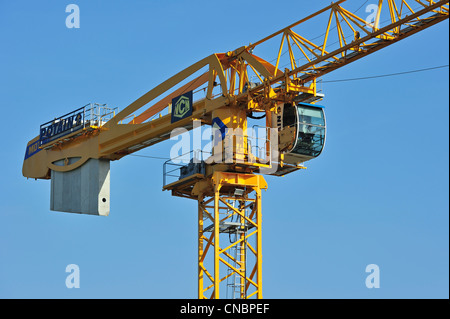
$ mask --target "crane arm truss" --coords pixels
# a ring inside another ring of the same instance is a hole
[[[368,21],[345,9],[340,5],[347,0],[340,0],[327,7],[257,42],[230,52],[213,54],[192,65],[146,93],[104,124],[93,127],[89,127],[44,144],[38,136],[29,142],[23,169],[23,176],[37,178],[50,178],[49,169],[64,172],[80,167],[90,158],[116,160],[129,154],[167,139],[175,128],[183,127],[189,130],[193,128],[193,120],[199,120],[206,124],[212,124],[212,112],[220,108],[237,106],[249,112],[277,113],[277,104],[306,101],[312,97],[318,99],[316,79],[429,27],[448,18],[449,12],[449,1],[415,0],[379,0],[374,11],[373,19]],[[238,298],[262,298],[262,234],[261,189],[267,189],[267,184],[261,175],[239,171],[222,171],[220,167],[198,180],[196,176],[188,177],[194,185],[187,193],[183,193],[185,186],[183,179],[174,184],[169,184],[165,189],[172,190],[172,195],[198,199],[198,295],[200,299],[221,297],[225,288]],[[170,106],[172,99],[191,91],[198,94],[204,93],[203,97],[194,101],[191,115],[174,122],[171,118]],[[276,59],[269,62],[254,54],[255,50],[261,50],[263,45],[280,39]],[[322,36],[309,39],[295,29],[313,20],[326,31]],[[53,164],[64,159],[64,167]],[[147,105],[151,105],[137,115],[133,115]],[[260,83],[253,83],[251,78],[257,78]],[[68,158],[80,158],[75,163]]]
[[[150,140],[157,144],[162,138],[158,131],[167,134],[176,126],[182,126],[189,129],[193,118],[208,122],[210,114],[213,110],[228,105],[247,104],[249,109],[256,111],[269,111],[275,100],[285,100],[300,93],[316,95],[316,79],[322,76],[401,40],[448,18],[448,1],[396,0],[378,0],[376,20],[372,23],[368,23],[363,19],[339,5],[347,0],[341,0],[251,45],[239,48],[231,52],[214,54],[200,61],[169,79],[134,102],[109,123],[109,127],[120,126],[118,123],[138,110],[149,102],[206,66],[207,71],[171,93],[132,119],[127,123],[134,125],[144,123],[144,127],[136,130],[132,126],[128,128],[134,137],[130,140],[126,139],[118,143],[109,143],[117,138],[108,138],[101,146],[103,156],[109,156],[113,153],[126,155],[132,151],[148,146],[143,142]],[[170,123],[170,114],[150,122],[144,122],[170,106],[173,97],[178,96],[190,90],[202,91],[206,93],[204,98],[197,101],[192,117],[180,122],[176,125]],[[293,29],[321,15],[328,15],[322,43],[315,43],[298,33]],[[271,40],[281,37],[277,58],[273,64],[253,54],[258,47]],[[287,47],[289,58],[289,68],[280,71],[280,64],[283,47]],[[251,89],[245,89],[252,75],[260,80],[261,84]],[[338,47],[331,51],[333,41],[338,43]],[[216,93],[212,93],[216,84],[221,89]],[[306,60],[304,64],[298,65],[298,58]],[[388,15],[387,20],[382,14],[384,8]]]
[[[282,33],[282,38],[276,65],[280,62],[280,53],[284,43],[287,42],[292,69],[286,72],[288,76],[293,76],[299,79],[301,83],[306,83],[394,43],[448,18],[448,1],[427,1],[426,5],[421,0],[409,1],[411,3],[420,4],[419,9],[415,11],[405,0],[399,1],[391,0],[385,1],[379,0],[377,5],[375,21],[370,23],[339,5],[342,1],[337,2],[329,7],[329,17],[326,30],[324,34],[322,43],[314,43],[291,29],[309,19],[304,19],[262,40],[266,41]],[[295,46],[308,61],[308,62],[300,66],[295,65]],[[381,14],[384,8],[383,3],[388,5],[389,18],[381,22]],[[286,74],[281,75],[274,74],[271,82],[282,81]],[[339,44],[332,52],[328,50],[330,42]],[[345,28],[353,31],[346,35]],[[387,25],[381,26],[382,22],[388,21]],[[258,40],[252,47],[262,43]],[[308,56],[308,52],[313,55],[312,59]],[[336,41],[332,42],[333,35]],[[310,19],[316,16],[312,15]]]
[[[102,158],[115,160],[134,152],[168,139],[174,128],[183,127],[189,130],[193,127],[192,120],[197,119],[207,124],[211,124],[211,112],[225,106],[244,106],[248,111],[263,112],[276,112],[276,103],[289,102],[302,96],[309,98],[317,96],[316,79],[333,71],[429,27],[448,18],[449,12],[449,1],[401,0],[379,0],[374,21],[370,22],[345,9],[340,5],[347,0],[339,1],[257,42],[226,53],[212,54],[180,72],[140,97],[102,126],[87,130],[73,138],[66,136],[41,146],[47,152],[37,152],[24,160],[23,174],[27,177],[38,178],[49,178],[49,168],[59,171],[69,171],[81,165],[90,158]],[[173,124],[171,120],[170,107],[172,99],[188,91],[194,91],[194,103],[191,115]],[[252,53],[270,41],[281,38],[274,64]],[[311,21],[326,31],[318,40],[301,35],[296,29]],[[75,164],[66,166],[55,166],[54,161],[75,157],[83,159]],[[281,70],[283,57],[288,52],[288,67]],[[28,143],[27,149],[36,144],[37,137]],[[253,77],[260,81],[253,86],[249,85]],[[288,50],[283,53],[283,47]],[[204,96],[199,97],[204,91]]]

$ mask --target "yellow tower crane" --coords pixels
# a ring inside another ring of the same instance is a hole
[[[23,175],[32,179],[52,179],[52,195],[63,199],[63,203],[52,203],[52,209],[84,213],[91,208],[68,208],[64,203],[64,194],[57,195],[53,183],[61,175],[68,180],[92,160],[108,163],[168,139],[172,135],[202,126],[212,128],[211,151],[196,150],[164,163],[164,190],[170,190],[172,195],[198,200],[198,298],[220,298],[225,286],[235,298],[262,298],[262,215],[261,190],[268,188],[263,175],[282,176],[304,168],[303,163],[320,155],[325,143],[326,120],[323,108],[314,104],[324,98],[317,88],[317,79],[331,72],[447,19],[449,15],[449,2],[426,0],[379,0],[374,18],[369,22],[340,6],[347,0],[339,0],[323,9],[256,42],[229,52],[213,54],[188,67],[148,92],[118,113],[104,105],[91,104],[41,125],[40,134],[28,142],[23,167]],[[295,31],[296,27],[315,20],[324,24],[325,32],[319,44]],[[252,53],[270,41],[279,41],[274,61],[269,62]],[[101,184],[97,190],[101,193],[95,211],[105,215],[109,212],[108,193]],[[262,120],[265,124],[249,128],[248,119]],[[285,52],[288,63],[286,68],[280,65]],[[196,98],[200,92],[206,94],[201,98]],[[180,160],[187,157],[189,161],[184,163]],[[82,173],[80,179],[86,178],[86,173]]]

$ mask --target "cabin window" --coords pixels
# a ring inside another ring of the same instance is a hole
[[[315,157],[319,156],[324,146],[326,129],[325,124],[325,118],[323,109],[318,107],[308,106],[302,104],[297,105],[298,122],[297,139],[294,147],[291,152],[291,153],[308,156]]]

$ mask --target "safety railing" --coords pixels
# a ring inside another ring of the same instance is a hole
[[[249,165],[254,164],[265,165],[270,166],[272,159],[272,148],[279,146],[270,142],[270,128],[254,125],[251,131],[252,135],[240,134],[227,134],[221,142],[223,143],[223,154],[215,157],[216,162],[218,158],[225,163],[230,163],[245,164]],[[215,153],[220,153],[220,148],[215,147],[218,151]],[[278,133],[274,138],[278,139]],[[264,134],[260,133],[264,130]],[[259,130],[258,134],[255,133]],[[259,128],[256,131],[255,128]]]
[[[72,133],[91,127],[97,128],[102,126],[115,115],[117,108],[109,108],[106,104],[90,103],[84,106],[64,115],[40,125],[40,133],[39,146],[49,143]]]
[[[270,129],[266,127],[259,127],[259,131],[260,135],[255,133],[257,126],[253,126],[252,135],[235,134],[228,132],[223,139],[219,138],[214,144],[214,138],[213,141],[211,151],[199,150],[194,150],[167,160],[163,165],[163,187],[195,174],[205,174],[206,165],[222,163],[229,164],[249,165],[268,166],[272,166],[272,147],[278,147],[278,144],[272,145],[269,139]],[[273,137],[277,140],[279,133],[275,132]]]
[[[85,114],[84,117],[85,120],[84,125],[85,127],[92,126],[101,127],[108,121],[114,117],[118,107],[114,108],[107,107],[107,104],[90,103],[86,105],[85,104],[84,109]]]
[[[208,152],[200,150],[192,150],[192,151],[170,159],[166,161],[163,165],[163,187],[177,181],[194,174],[205,174],[205,161],[211,157],[211,152]]]

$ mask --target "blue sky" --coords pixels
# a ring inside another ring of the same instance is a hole
[[[26,142],[38,134],[40,124],[92,101],[123,108],[162,81],[211,53],[230,51],[259,39],[326,6],[328,1],[278,1],[275,8],[273,1],[241,1],[228,9],[219,1],[74,1],[80,8],[80,29],[68,29],[65,25],[67,1],[8,1],[0,0],[0,105],[4,119],[0,128],[3,137],[1,197],[0,206],[0,298],[196,298],[196,223],[197,213],[196,202],[174,197],[161,190],[163,160],[129,157],[111,163],[111,214],[107,217],[50,212],[50,182],[23,178],[21,171]],[[265,298],[449,298],[449,139],[449,69],[433,71],[372,80],[323,84],[328,127],[326,148],[319,158],[306,164],[309,169],[280,178],[267,177],[269,188],[263,195],[263,290]],[[326,76],[325,81],[400,72],[449,64],[448,25],[446,21]],[[381,285],[380,289],[366,289],[366,268],[370,263],[380,266]],[[68,289],[65,285],[67,264],[77,264],[80,268],[80,289]],[[140,154],[169,157],[170,142],[143,150]],[[324,24],[298,31],[312,37],[323,32]],[[344,7],[357,10],[365,1],[348,0]]]

